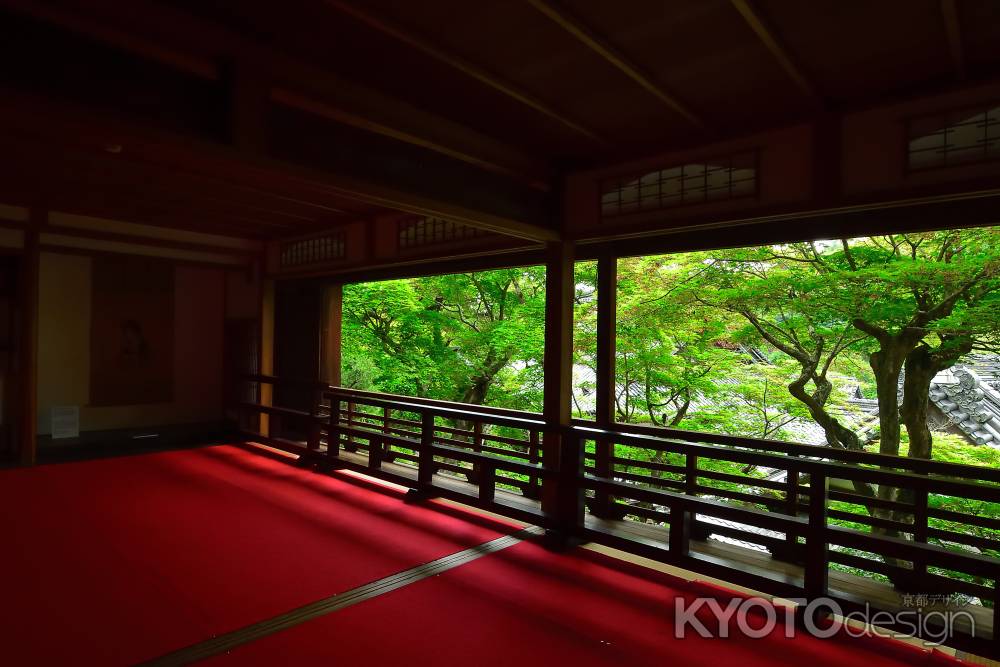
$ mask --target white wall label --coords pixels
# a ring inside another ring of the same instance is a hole
[[[79,406],[57,406],[51,408],[51,433],[53,439],[74,438],[79,437]]]

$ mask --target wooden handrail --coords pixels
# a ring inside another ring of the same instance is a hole
[[[820,458],[844,463],[868,465],[940,476],[1000,483],[1000,469],[987,468],[978,466],[833,448],[825,446],[807,445],[776,440],[727,435],[670,428],[618,423],[613,429],[600,429],[587,420],[573,419],[573,427],[592,437],[616,439],[621,443],[626,436],[645,436],[653,439],[641,444],[637,439],[634,445],[655,448],[655,441],[669,441],[675,443],[704,444],[755,450],[811,458]],[[435,413],[440,416],[471,421],[497,416],[524,420],[525,425],[533,421],[532,429],[547,430],[541,414],[534,412],[375,392],[335,386],[313,380],[291,379],[259,374],[242,376],[244,380],[278,385],[305,386],[323,391],[325,395],[339,395],[344,400],[351,397],[379,402],[370,404],[383,407],[388,404],[427,407],[450,411]]]
[[[664,449],[659,443],[664,442],[679,445],[713,446],[739,449],[730,451],[758,450],[775,454],[791,454],[804,459],[825,459],[841,463],[862,464],[926,474],[935,474],[940,476],[1000,483],[1000,469],[953,463],[831,448],[827,446],[805,445],[780,441],[738,437],[707,433],[617,424],[615,430],[597,428],[575,419],[573,429],[591,439],[610,439],[652,449]],[[672,434],[683,434],[683,437],[671,437]]]
[[[896,456],[871,452],[865,452],[774,440],[661,427],[616,423],[614,429],[603,430],[595,427],[591,421],[573,419],[573,426],[599,433],[628,435],[633,434],[682,442],[697,442],[749,449],[753,449],[807,457],[819,457],[849,463],[910,470],[914,472],[929,473],[964,478],[971,478],[1000,483],[1000,470],[972,465]]]
[[[576,516],[554,515],[510,504],[498,491],[499,484],[534,499],[542,495],[573,499],[582,514],[585,490],[594,492],[587,505],[611,520],[630,513],[668,525],[667,544],[654,547],[656,556],[692,569],[732,576],[735,583],[760,584],[759,576],[690,550],[691,542],[714,534],[760,545],[780,560],[803,563],[800,578],[779,575],[781,589],[813,599],[829,595],[830,563],[846,565],[940,590],[979,596],[1000,604],[1000,583],[986,587],[981,580],[1000,582],[1000,561],[987,555],[954,551],[929,540],[1000,550],[1000,542],[940,524],[928,525],[929,519],[1000,530],[1000,520],[931,507],[928,498],[938,495],[1000,503],[1000,470],[774,441],[629,425],[600,428],[580,420],[567,427],[550,426],[539,414],[369,392],[293,380],[287,384],[316,389],[311,412],[245,403],[239,407],[306,421],[313,436],[308,447],[292,446],[296,452],[405,484],[425,493],[454,498],[499,513],[647,554],[651,542],[628,533],[603,533]],[[786,479],[763,479],[703,468],[703,461],[723,461],[786,472]],[[540,463],[542,435],[557,433],[563,467],[548,467]],[[668,461],[646,461],[614,451],[615,444],[677,455]],[[905,490],[898,498],[869,497],[858,482]],[[526,431],[526,440],[486,430],[498,426]],[[928,570],[929,566],[969,575],[973,582],[958,580]],[[867,514],[829,507],[834,500],[867,508]],[[245,380],[283,385],[283,378],[250,375]],[[884,560],[868,560],[850,552],[850,548],[873,553]],[[874,532],[844,527],[837,522],[863,525]],[[856,482],[853,486],[829,488],[837,480]],[[595,442],[593,453],[585,453],[584,443]],[[321,414],[322,400],[329,400],[330,410]],[[896,537],[891,533],[913,535],[913,540]],[[515,448],[505,456],[503,445]],[[326,433],[327,449],[320,448]]]
[[[458,404],[466,407],[458,408],[449,406],[447,407],[413,402],[409,400],[401,401],[383,398],[365,398],[362,402],[357,394],[332,389],[325,392],[323,396],[345,400],[349,397],[359,402],[376,407],[386,407],[407,412],[417,412],[466,421],[487,421],[494,424],[530,430],[547,430],[546,422],[529,413],[533,418],[507,416],[480,410],[478,405],[475,410],[469,410],[466,404]]]

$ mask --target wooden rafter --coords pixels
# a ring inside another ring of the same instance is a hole
[[[609,63],[621,71],[675,112],[697,127],[704,128],[704,120],[657,83],[638,66],[628,59],[607,42],[577,20],[571,17],[563,10],[557,8],[545,0],[527,0],[527,2]]]
[[[950,52],[957,77],[961,80],[966,77],[966,67],[961,28],[958,13],[956,0],[941,0],[941,9]]]
[[[448,53],[429,41],[406,30],[386,20],[375,16],[352,4],[338,0],[325,0],[328,5],[350,16],[374,29],[402,42],[484,84],[514,100],[543,114],[572,130],[604,146],[609,143],[595,132],[572,120],[540,99],[474,64],[454,54]]]
[[[774,30],[769,27],[761,15],[751,3],[751,0],[731,0],[732,5],[741,15],[766,48],[803,93],[807,97],[818,106],[825,106],[822,97],[782,44]]]

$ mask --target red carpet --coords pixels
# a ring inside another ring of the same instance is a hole
[[[702,667],[772,667],[779,665],[814,667],[937,665],[960,664],[949,658],[883,639],[817,639],[810,637],[784,638],[783,632],[761,639],[703,639],[691,633],[683,641],[673,638],[673,600],[677,595],[713,594],[719,591],[578,550],[570,555],[554,555],[531,543],[523,543],[435,577],[235,649],[232,654],[214,658],[213,663],[239,665],[408,665],[462,666],[603,665]]]
[[[217,447],[0,472],[0,578],[0,663],[7,665],[98,665],[134,664],[497,537],[510,527],[457,511],[444,512],[402,504],[400,493],[348,478],[317,475],[233,446]]]

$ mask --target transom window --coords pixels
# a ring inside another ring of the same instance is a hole
[[[1000,103],[994,103],[977,108],[968,108],[915,118],[908,122],[908,169],[914,170],[943,167],[1000,159]]]
[[[342,231],[318,237],[292,241],[282,244],[280,254],[280,268],[289,268],[320,263],[335,260],[343,259],[345,255],[345,236]]]
[[[636,212],[661,209],[757,195],[757,153],[742,153],[711,160],[674,166],[649,172],[637,178],[632,177],[605,182],[601,202],[602,215],[608,217]]]
[[[487,231],[452,221],[431,217],[405,220],[398,222],[398,241],[400,249],[408,249],[482,237],[488,235]]]

